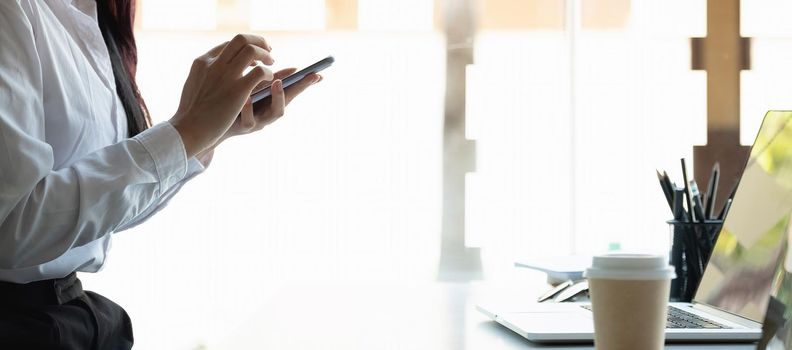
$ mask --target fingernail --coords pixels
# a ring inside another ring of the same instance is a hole
[[[277,80],[276,83],[277,84],[276,89],[279,91],[283,91],[283,87],[282,82],[281,80]]]

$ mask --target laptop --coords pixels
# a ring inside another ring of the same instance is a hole
[[[790,233],[790,215],[792,211],[792,111],[770,111],[766,115],[753,146],[735,195],[732,207],[725,222],[692,303],[669,303],[669,319],[666,330],[666,340],[670,342],[752,342],[760,339],[763,321],[771,294],[774,277],[785,262],[792,268],[792,258],[787,262],[786,241]],[[594,331],[592,314],[588,303],[557,303],[541,304],[527,302],[521,305],[479,304],[476,309],[493,320],[532,341],[540,343],[570,343],[593,342]]]

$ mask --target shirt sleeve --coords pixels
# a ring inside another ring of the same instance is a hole
[[[82,158],[66,168],[54,170],[54,159],[52,149],[46,141],[42,90],[42,75],[31,26],[16,1],[4,2],[0,6],[0,121],[0,269],[12,269],[33,266],[55,259],[71,248],[81,246],[131,223],[185,177],[188,163],[182,141],[177,131],[167,122],[159,124],[132,138],[98,150]]]
[[[144,211],[139,214],[132,220],[116,230],[116,232],[130,229],[144,222],[164,208],[170,201],[175,194],[179,192],[184,185],[190,180],[205,170],[205,168],[203,164],[195,158],[193,158],[189,161],[186,176],[179,182],[169,189],[163,194],[151,205]]]

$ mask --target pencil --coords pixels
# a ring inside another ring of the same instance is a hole
[[[684,188],[685,192],[684,193],[687,206],[687,214],[688,222],[695,222],[695,219],[693,215],[693,208],[689,185],[685,159],[683,157],[681,160],[682,173],[683,171]]]

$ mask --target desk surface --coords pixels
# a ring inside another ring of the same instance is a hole
[[[421,285],[347,285],[343,286],[307,285],[289,287],[267,300],[261,308],[232,335],[219,344],[211,344],[207,349],[470,349],[525,349],[540,348],[563,349],[594,349],[591,345],[542,346],[531,342],[490,320],[475,310],[476,303],[503,295],[513,297],[515,292],[476,284],[458,283],[429,283]],[[668,345],[666,349],[755,349],[754,344],[724,345],[708,345],[677,344]]]

